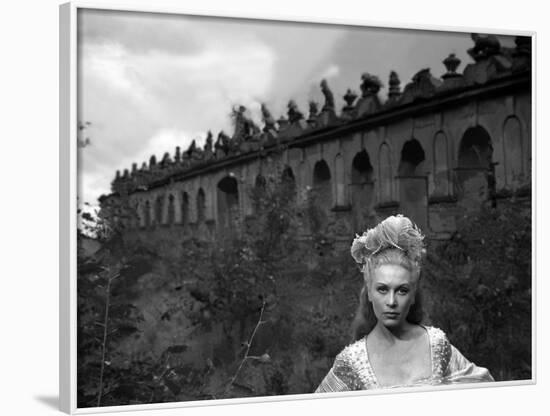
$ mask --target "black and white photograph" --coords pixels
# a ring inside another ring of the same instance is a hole
[[[76,13],[76,235],[76,405],[78,409],[173,403],[231,403],[233,399],[304,397],[315,399],[352,392],[381,393],[534,383],[533,225],[533,36],[528,32],[421,29],[81,7]]]

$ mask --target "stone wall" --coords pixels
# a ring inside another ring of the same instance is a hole
[[[398,212],[411,216],[432,238],[445,238],[455,229],[455,218],[487,201],[531,186],[531,92],[530,47],[523,38],[518,38],[516,49],[494,48],[492,36],[483,39],[473,37],[475,45],[469,52],[476,62],[467,66],[462,74],[456,73],[456,58],[452,55],[443,61],[448,71],[441,79],[434,78],[428,69],[419,71],[401,93],[397,74],[390,74],[390,95],[384,104],[379,99],[380,80],[372,75],[362,74],[361,98],[354,104],[356,96],[349,91],[344,98],[347,104],[340,115],[335,114],[333,96],[325,80],[321,84],[326,103],[320,113],[313,104],[307,122],[292,100],[289,104],[288,119],[281,118],[277,124],[263,105],[265,127],[262,131],[246,117],[244,106],[235,111],[235,133],[231,139],[222,132],[213,148],[211,132],[204,149],[197,149],[194,142],[183,155],[178,147],[173,160],[167,153],[159,165],[152,156],[148,167],[117,175],[113,184],[113,194],[101,199],[106,204],[126,193],[139,217],[130,227],[141,233],[173,229],[179,234],[209,240],[220,234],[237,232],[242,221],[255,214],[249,192],[266,177],[286,175],[295,181],[299,203],[314,192],[327,215],[327,227],[340,236],[348,236],[365,228],[381,217]]]

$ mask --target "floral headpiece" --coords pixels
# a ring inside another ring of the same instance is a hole
[[[362,236],[356,235],[351,247],[351,254],[355,261],[360,264],[365,265],[369,258],[370,258],[384,249],[395,248],[402,250],[414,263],[419,263],[424,252],[423,236],[417,226],[412,223],[410,219],[401,215],[396,215],[387,218],[375,227],[364,232]]]

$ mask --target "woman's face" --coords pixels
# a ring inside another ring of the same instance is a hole
[[[372,303],[374,312],[379,322],[388,328],[398,328],[404,326],[410,308],[414,303],[417,283],[411,272],[399,265],[386,264],[377,267],[374,272],[369,284],[367,286],[369,300]]]

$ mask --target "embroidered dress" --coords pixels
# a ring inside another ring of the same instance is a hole
[[[366,345],[366,336],[344,348],[337,356],[332,367],[315,392],[331,392],[388,388],[445,384],[481,382],[494,380],[487,369],[477,366],[466,359],[455,347],[451,345],[443,331],[434,327],[425,327],[428,334],[430,348],[431,366],[431,376],[417,380],[411,384],[390,386],[381,386],[378,382],[369,360]]]

